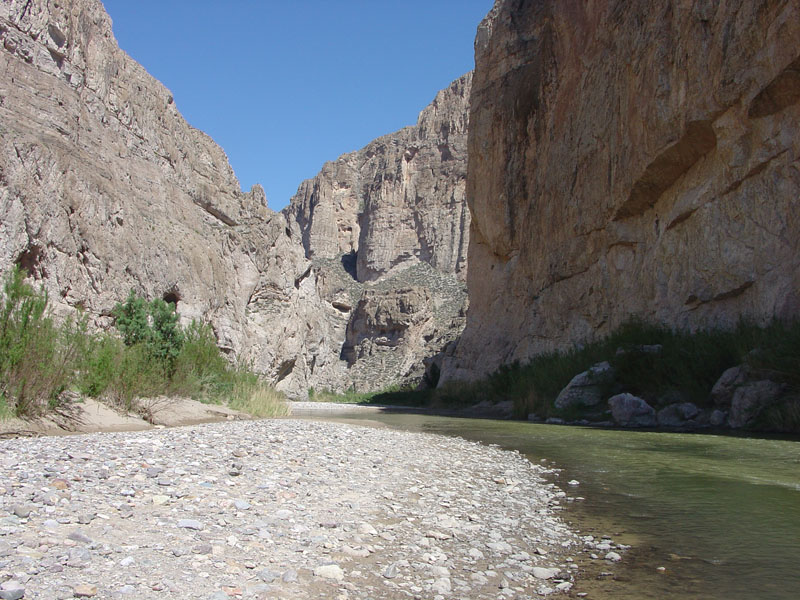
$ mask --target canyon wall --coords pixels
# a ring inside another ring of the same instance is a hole
[[[457,80],[422,111],[418,123],[325,166],[319,176],[303,185],[286,213],[271,212],[259,185],[244,194],[221,148],[181,117],[171,93],[119,48],[100,0],[4,0],[0,7],[0,275],[18,264],[48,291],[56,313],[84,309],[94,327],[107,328],[112,325],[111,309],[133,289],[143,297],[173,300],[185,322],[195,318],[211,324],[221,348],[233,358],[244,360],[291,397],[304,397],[309,388],[374,390],[392,383],[417,381],[423,374],[422,360],[456,337],[463,326],[468,213],[466,206],[466,133],[470,74]]]
[[[417,124],[374,140],[362,149],[342,156],[335,161],[326,163],[317,176],[302,183],[285,212],[299,226],[307,256],[311,258],[333,258],[352,252],[355,257],[354,276],[360,282],[374,281],[394,271],[419,263],[428,263],[441,273],[465,275],[469,225],[469,217],[465,197],[467,156],[466,152],[469,99],[472,75],[468,73],[437,94],[432,103],[420,112]]]
[[[445,360],[444,379],[473,378],[514,360],[525,360],[542,351],[566,347],[608,333],[632,315],[682,328],[732,325],[742,316],[760,321],[800,315],[800,3],[789,0],[711,2],[702,0],[584,2],[580,0],[522,2],[499,0],[478,29],[470,117],[467,196],[471,214],[468,285],[470,301],[466,328],[458,346]]]
[[[465,74],[437,94],[432,103],[421,111],[416,124],[370,142],[367,146],[325,164],[317,176],[302,183],[284,212],[301,239],[306,254],[314,266],[319,294],[326,301],[325,314],[339,344],[344,367],[337,390],[347,386],[362,391],[418,381],[424,373],[423,359],[437,353],[458,336],[463,328],[466,305],[465,276],[469,226],[469,214],[465,200],[467,124],[472,73]]]
[[[309,377],[335,382],[338,359],[325,363],[324,357],[337,356],[340,349],[329,347],[329,325],[319,315],[321,305],[304,251],[283,215],[269,210],[261,187],[243,193],[223,151],[206,135],[188,125],[177,110],[171,93],[117,46],[109,18],[99,0],[75,0],[67,2],[9,0],[0,4],[0,159],[0,272],[17,263],[48,291],[57,313],[80,307],[99,328],[111,325],[110,310],[132,290],[149,298],[160,297],[176,302],[183,319],[197,318],[212,324],[222,349],[244,359],[286,391],[304,390]],[[309,365],[315,353],[324,359]]]

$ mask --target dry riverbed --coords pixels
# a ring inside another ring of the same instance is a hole
[[[587,551],[586,541],[574,535],[558,517],[558,504],[566,494],[543,479],[547,471],[516,453],[455,438],[339,424],[286,419],[224,422],[156,430],[0,440],[0,598],[197,598],[219,600],[235,598],[531,598],[568,589],[577,565],[571,558]]]

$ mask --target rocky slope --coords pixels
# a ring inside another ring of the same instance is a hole
[[[788,0],[753,2],[624,2],[582,3],[548,2],[524,3],[499,0],[478,31],[470,118],[467,196],[472,215],[468,283],[470,303],[466,329],[455,353],[446,359],[445,378],[475,377],[501,364],[605,334],[633,315],[680,327],[731,324],[744,315],[759,320],[800,314],[800,134],[800,5]]]
[[[311,265],[283,216],[269,210],[260,187],[243,194],[222,150],[206,135],[188,125],[178,112],[170,92],[116,46],[108,16],[98,0],[55,2],[14,0],[0,3],[0,130],[0,271],[18,263],[45,286],[59,311],[81,306],[99,326],[108,325],[110,309],[132,289],[144,295],[176,301],[183,317],[211,321],[222,347],[250,362],[287,390],[305,388],[309,370],[304,357],[316,354],[328,357],[328,324],[318,316],[320,301],[309,275]],[[324,378],[325,364],[317,362],[317,378]]]
[[[472,74],[468,73],[437,94],[433,102],[420,113],[417,124],[375,140],[362,149],[325,164],[318,176],[302,183],[284,213],[298,233],[308,258],[312,260],[320,296],[326,301],[326,318],[332,325],[345,365],[337,389],[352,386],[359,390],[369,390],[400,382],[417,381],[423,374],[422,359],[436,353],[458,336],[464,325],[466,258],[468,240],[469,214],[465,201],[467,121]]]

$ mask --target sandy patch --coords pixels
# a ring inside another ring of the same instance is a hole
[[[226,406],[206,404],[188,398],[178,397],[159,397],[142,401],[151,414],[153,423],[148,422],[136,414],[121,412],[92,398],[88,398],[72,403],[59,413],[32,420],[14,418],[0,422],[0,437],[30,436],[119,431],[135,431],[152,429],[156,427],[171,427],[221,421],[251,419],[249,415],[232,409]]]

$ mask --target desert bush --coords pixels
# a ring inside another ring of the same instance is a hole
[[[142,345],[155,359],[171,363],[179,355],[183,342],[183,332],[178,322],[179,318],[174,305],[157,298],[150,301],[138,296],[132,289],[126,301],[115,306],[112,313],[115,318],[115,326],[121,334],[126,346]]]
[[[85,395],[95,397],[103,395],[117,376],[119,365],[122,361],[125,350],[125,346],[119,338],[105,333],[90,337],[88,346],[78,383],[79,391]]]
[[[609,385],[608,394],[624,391],[641,396],[657,408],[679,396],[700,406],[710,406],[710,390],[726,369],[744,363],[773,379],[787,384],[800,394],[800,322],[775,321],[764,327],[743,320],[733,328],[681,331],[632,319],[606,337],[562,351],[542,353],[525,364],[516,363],[504,366],[481,380],[470,382],[450,382],[433,390],[405,391],[370,396],[370,401],[403,404],[422,404],[443,407],[458,407],[487,400],[491,402],[513,401],[515,416],[522,419],[532,412],[542,418],[557,416],[570,420],[583,417],[575,410],[565,412],[554,407],[555,398],[574,376],[603,361],[610,361],[616,372],[616,381]],[[791,401],[769,410],[770,428],[795,431],[800,420],[797,401]],[[658,350],[643,348],[646,346],[659,346]]]
[[[168,389],[169,381],[169,375],[164,361],[155,360],[146,344],[139,343],[132,346],[126,347],[120,356],[114,374],[105,390],[104,396],[108,398],[119,408],[123,410],[136,412],[135,399],[139,397],[147,397],[156,396]]]
[[[0,394],[0,422],[11,418],[15,415],[14,414],[11,408],[4,397]]]
[[[73,384],[76,367],[85,349],[86,321],[80,315],[69,318],[57,325],[48,313],[48,297],[44,290],[36,290],[24,280],[24,273],[16,267],[5,276],[2,289],[2,306],[0,310],[0,394],[5,400],[6,410],[10,410],[17,416],[26,417],[35,416],[57,407],[60,394]]]
[[[183,344],[173,364],[171,391],[176,394],[185,395],[197,399],[219,401],[224,394],[232,392],[232,383],[230,374],[231,366],[222,354],[216,344],[216,339],[210,326],[193,321],[183,333]]]

